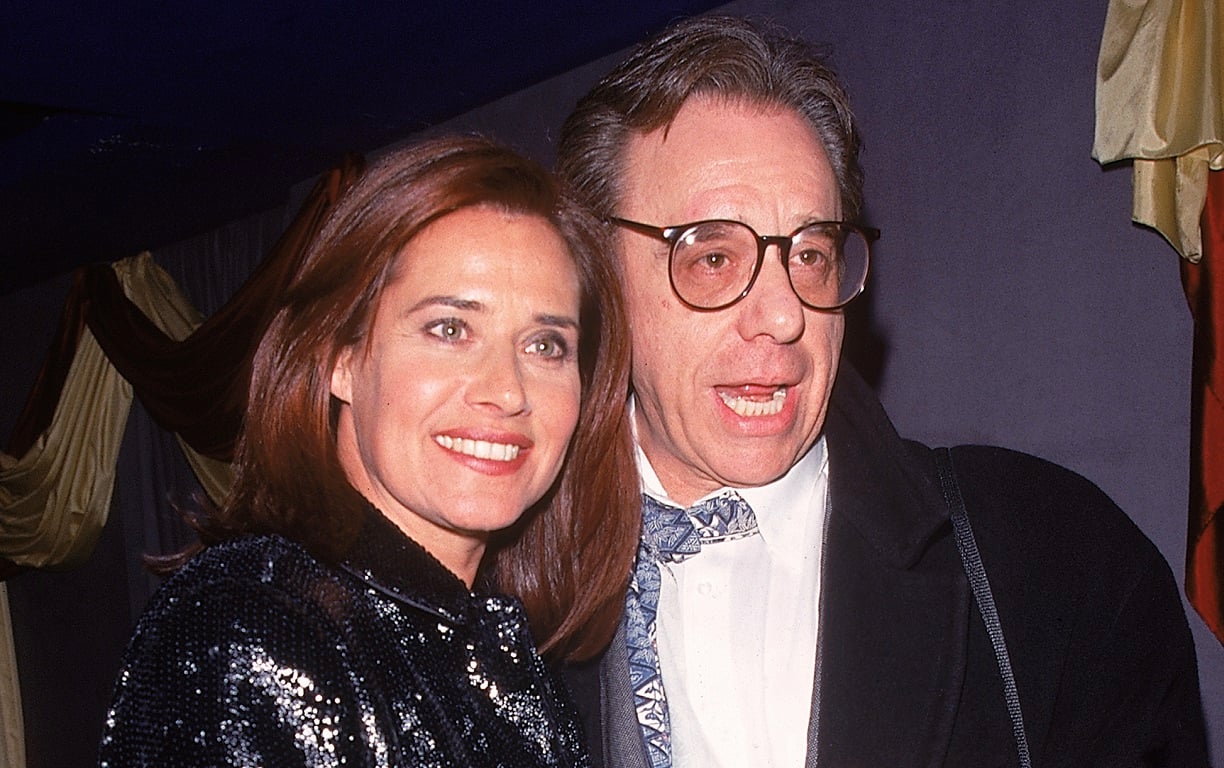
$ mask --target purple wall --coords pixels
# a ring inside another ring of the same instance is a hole
[[[1086,475],[1114,497],[1165,554],[1180,582],[1184,564],[1188,486],[1190,348],[1192,324],[1178,277],[1177,254],[1158,234],[1130,223],[1131,175],[1129,166],[1103,169],[1092,159],[1096,62],[1107,2],[864,2],[824,0],[817,2],[741,2],[725,7],[731,12],[768,15],[811,40],[831,43],[834,63],[847,82],[865,139],[868,216],[884,233],[871,286],[871,322],[886,347],[880,394],[902,433],[935,444],[982,442],[1006,445],[1050,458]],[[1214,763],[1224,762],[1224,649],[1191,611]]]
[[[934,443],[988,442],[1047,456],[1084,474],[1108,491],[1160,547],[1179,576],[1183,567],[1187,496],[1191,321],[1178,281],[1176,255],[1158,235],[1130,224],[1130,168],[1102,169],[1091,159],[1095,66],[1107,3],[811,0],[807,2],[744,1],[724,7],[729,12],[768,16],[814,41],[831,44],[834,63],[847,82],[865,136],[868,218],[884,231],[864,310],[847,343],[879,359],[880,394],[903,434]],[[33,768],[88,765],[98,726],[90,718],[104,696],[143,585],[132,568],[133,523],[116,514],[101,547],[84,570],[68,574],[28,574],[10,583]],[[0,437],[7,437],[51,335],[67,283],[57,280],[0,300],[0,359],[12,362],[0,382]],[[577,96],[608,68],[614,56],[490,105],[446,126],[488,130],[548,161],[557,128]],[[1224,761],[1224,651],[1192,613],[1214,760]],[[122,499],[148,496],[141,477],[127,473],[116,492]]]

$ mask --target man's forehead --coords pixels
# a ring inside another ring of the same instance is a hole
[[[816,132],[797,111],[772,104],[697,96],[687,101],[668,125],[632,136],[625,146],[619,216],[667,215],[694,218],[737,217],[739,206],[757,207],[762,196],[778,199],[788,210],[781,212],[785,218],[832,217],[840,210],[835,179],[826,153]]]

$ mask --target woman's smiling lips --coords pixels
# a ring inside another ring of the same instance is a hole
[[[530,449],[532,443],[523,436],[510,434],[474,436],[451,433],[439,433],[432,436],[435,443],[468,465],[479,471],[490,473],[499,473],[516,470],[526,459],[525,451]]]

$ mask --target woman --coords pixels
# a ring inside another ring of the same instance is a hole
[[[286,292],[257,351],[233,494],[203,529],[208,546],[166,582],[140,622],[122,667],[100,750],[102,765],[570,766],[588,761],[572,708],[536,653],[527,619],[545,652],[571,661],[592,656],[614,632],[634,550],[638,522],[635,468],[623,405],[627,388],[627,332],[614,276],[596,244],[593,225],[538,166],[483,139],[435,140],[392,154],[372,166],[336,206]]]

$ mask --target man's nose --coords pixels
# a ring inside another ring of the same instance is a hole
[[[804,332],[805,322],[804,306],[792,288],[783,260],[786,256],[778,244],[771,244],[767,247],[759,274],[751,289],[741,302],[739,325],[741,335],[746,341],[765,336],[778,343],[790,343],[800,338]]]

